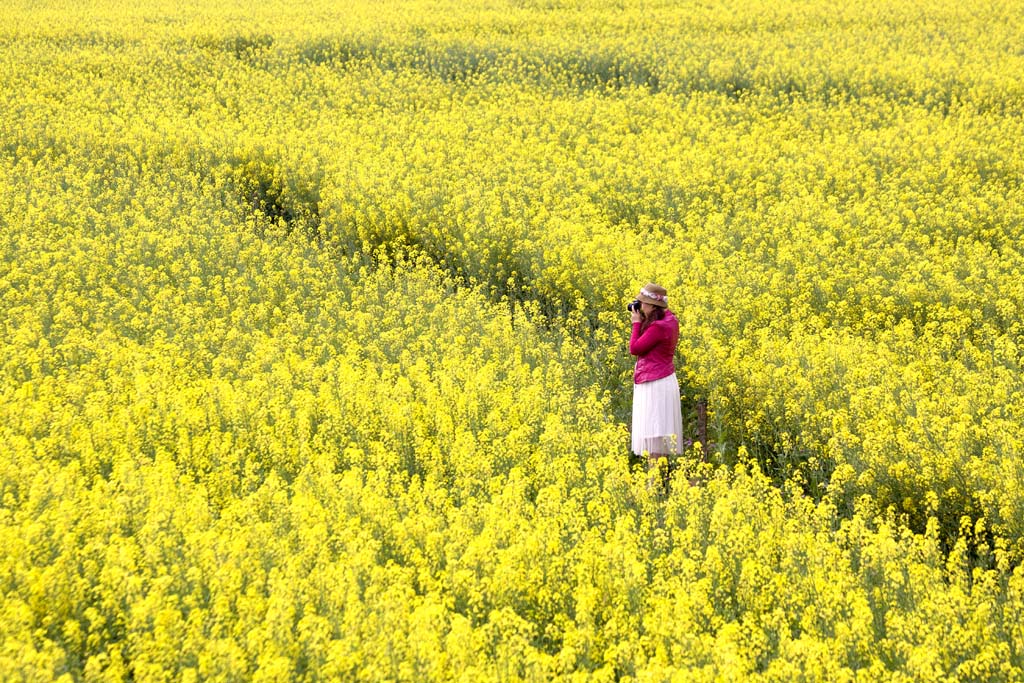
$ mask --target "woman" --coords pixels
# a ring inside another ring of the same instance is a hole
[[[634,393],[632,419],[632,449],[635,454],[647,457],[652,487],[658,469],[664,464],[667,473],[668,456],[682,452],[682,422],[679,385],[675,372],[674,357],[679,335],[678,320],[668,308],[666,289],[652,282],[641,289],[637,297],[637,305],[630,306],[632,330],[629,346],[629,352],[637,357],[634,373]]]

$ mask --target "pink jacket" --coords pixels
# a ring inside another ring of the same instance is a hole
[[[679,335],[679,326],[678,321],[672,312],[666,309],[664,319],[653,322],[641,336],[641,322],[633,323],[629,347],[630,354],[637,356],[634,374],[634,382],[638,384],[664,378],[676,372],[673,361]]]

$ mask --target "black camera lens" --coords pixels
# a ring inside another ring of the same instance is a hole
[[[627,311],[632,312],[637,312],[641,310],[641,304],[638,300],[634,300],[627,305]]]

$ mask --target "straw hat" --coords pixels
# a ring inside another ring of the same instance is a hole
[[[637,296],[637,300],[656,306],[664,308],[668,308],[667,297],[667,290],[659,285],[653,283],[649,283],[642,288]]]

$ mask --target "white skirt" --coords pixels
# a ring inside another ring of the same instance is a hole
[[[679,384],[675,373],[660,379],[634,385],[632,421],[632,450],[636,455],[649,454],[679,454],[682,450],[682,420]]]

